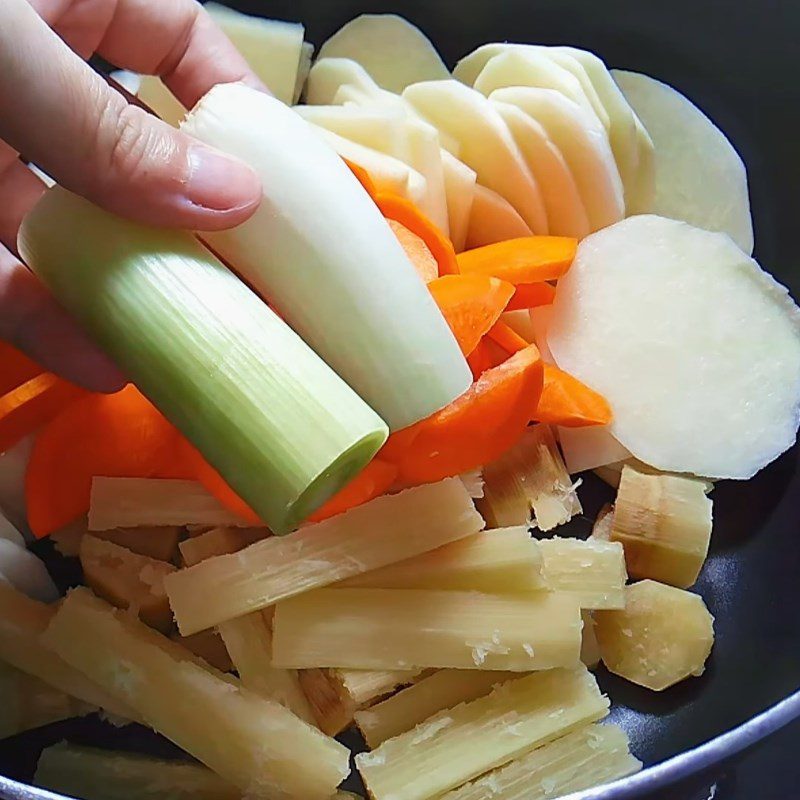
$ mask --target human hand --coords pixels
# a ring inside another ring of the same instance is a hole
[[[194,230],[216,230],[235,226],[251,216],[262,196],[258,178],[245,164],[195,141],[125,100],[84,62],[94,52],[120,67],[159,76],[188,109],[214,84],[241,80],[253,86],[264,88],[237,51],[196,0],[0,0],[0,338],[14,344],[47,368],[92,390],[113,391],[125,384],[125,378],[105,354],[95,347],[27,268],[15,256],[17,230],[22,219],[46,188],[20,159],[18,153],[50,174],[58,183],[114,213],[143,223]]]

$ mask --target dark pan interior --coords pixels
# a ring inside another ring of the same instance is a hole
[[[611,65],[646,72],[675,86],[699,104],[727,133],[748,164],[756,232],[756,257],[799,297],[800,277],[796,244],[800,158],[796,132],[800,126],[800,57],[795,38],[800,28],[800,5],[794,0],[740,0],[734,4],[717,0],[672,0],[668,3],[614,0],[602,3],[577,0],[460,0],[453,2],[412,0],[384,3],[350,0],[317,3],[310,0],[253,0],[228,3],[248,12],[305,22],[308,39],[319,44],[343,22],[364,11],[395,11],[423,27],[450,64],[480,43],[503,40],[574,45],[594,50]],[[748,483],[725,482],[715,490],[715,528],[711,556],[697,586],[716,618],[717,642],[706,674],[656,696],[601,671],[601,683],[614,702],[612,716],[630,732],[635,753],[651,766],[721,735],[799,689],[800,681],[800,481],[796,448]],[[169,745],[135,729],[115,732],[88,721],[56,726],[0,744],[0,773],[20,779],[28,779],[39,747],[70,734],[83,741],[105,742],[169,752]],[[582,496],[588,517],[577,525],[588,533],[591,518],[610,493],[597,480],[587,479]],[[727,744],[713,758],[725,757]],[[800,713],[799,697],[793,713]]]

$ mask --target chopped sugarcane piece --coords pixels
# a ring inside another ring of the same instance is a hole
[[[212,630],[207,630],[184,638],[177,633],[172,634],[171,639],[187,649],[214,668],[222,672],[229,672],[233,670],[233,665],[224,643],[218,633]]]
[[[180,543],[179,548],[185,566],[192,566],[214,556],[238,552],[256,542],[266,538],[270,534],[266,528],[241,528],[217,527],[199,534]]]
[[[434,484],[424,485],[393,495],[383,496],[324,521],[307,526],[286,537],[272,537],[256,543],[236,554],[215,557],[171,575],[166,584],[171,605],[182,634],[189,634],[274,604],[279,600],[408,558],[478,532],[484,524],[462,482],[456,477]]]
[[[393,589],[344,589],[328,588],[306,593],[277,604],[274,619],[273,660],[276,665],[294,668],[331,667],[370,669],[406,669],[420,667],[525,671],[575,665],[579,660],[581,623],[578,603],[568,595],[551,592],[499,596],[471,592]]]

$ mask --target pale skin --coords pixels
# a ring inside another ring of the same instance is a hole
[[[48,369],[90,389],[107,392],[119,389],[127,379],[85,336],[16,255],[16,237],[21,220],[46,188],[22,160],[33,162],[62,185],[114,213],[143,223],[194,230],[217,230],[235,226],[251,216],[261,199],[261,186],[255,174],[241,162],[198,143],[130,103],[87,65],[85,59],[96,53],[119,67],[159,76],[188,109],[215,83],[241,81],[265,90],[237,51],[196,0],[0,0],[0,338],[22,349]]]

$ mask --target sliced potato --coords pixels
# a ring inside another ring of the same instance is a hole
[[[470,223],[470,217],[475,195],[477,177],[475,171],[459,160],[447,150],[442,148],[440,153],[442,161],[444,184],[449,224],[450,238],[457,253],[465,249],[467,234]]]
[[[399,16],[392,14],[363,14],[350,21],[321,46],[319,58],[330,57],[348,58],[360,63],[378,84],[389,91],[401,93],[406,86],[421,81],[450,78],[449,71],[431,42],[418,28]]]
[[[479,182],[506,198],[535,233],[548,233],[548,226],[546,212],[538,186],[507,126],[490,102],[478,92],[454,80],[420,82],[408,87],[402,95],[424,119],[456,140],[459,145],[459,158],[476,171]]]
[[[612,74],[645,126],[655,144],[656,192],[652,213],[685,221],[704,229],[728,233],[741,249],[751,254],[753,250],[753,231],[745,165],[731,143],[706,115],[687,98],[668,85],[647,76],[632,72],[614,70]]]
[[[539,122],[516,106],[506,103],[492,101],[495,108],[508,126],[540,188],[547,212],[550,234],[575,237],[581,239],[588,235],[590,228],[588,217],[575,180],[560,151],[549,138],[545,130]]]
[[[714,641],[713,618],[699,595],[650,580],[644,580],[626,587],[626,604],[623,610],[594,611],[595,632],[602,660],[610,671],[637,684],[656,691],[661,691],[692,675],[701,676]]]
[[[496,192],[480,184],[475,184],[474,192],[465,244],[466,250],[510,239],[531,236],[531,229],[508,201]]]
[[[622,219],[625,213],[625,206],[622,182],[606,133],[595,117],[556,91],[523,87],[499,89],[492,93],[491,100],[515,105],[540,123],[550,139],[562,154],[574,177],[589,220],[590,230],[598,230]]]
[[[310,69],[313,57],[314,45],[308,42],[304,42],[302,46],[300,56],[292,102],[294,104],[298,103],[303,93]]]
[[[654,216],[635,216],[583,240],[570,271],[560,280],[547,333],[548,342],[558,365],[606,396],[615,415],[609,430],[636,458],[662,471],[689,473],[710,478],[747,479],[794,444],[800,413],[800,312],[786,290],[735,245],[728,236],[697,229],[685,223]]]
[[[339,105],[335,101],[336,94],[342,86],[349,86],[376,98],[381,97],[381,90],[363,67],[352,59],[344,58],[318,57],[311,68],[307,81],[306,92],[307,103],[313,105]],[[387,92],[388,99],[395,96]],[[396,107],[403,104],[398,100]]]

